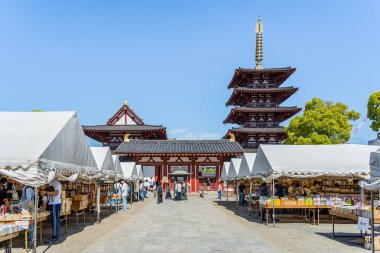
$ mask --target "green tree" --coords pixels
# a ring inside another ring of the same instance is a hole
[[[284,128],[289,138],[284,142],[287,144],[334,144],[345,143],[350,139],[352,126],[351,122],[352,122],[360,118],[360,113],[353,110],[348,110],[348,106],[340,102],[324,101],[318,98],[313,98],[312,100],[306,103],[304,112],[302,116],[297,116],[292,119],[288,127]]]
[[[43,110],[39,109],[33,109],[32,112],[45,112]]]
[[[372,122],[370,126],[373,131],[378,132],[380,129],[380,91],[379,91],[372,93],[369,98],[367,106],[368,109],[367,114],[367,118],[368,118],[373,121]],[[378,136],[380,136],[380,133],[378,133]]]

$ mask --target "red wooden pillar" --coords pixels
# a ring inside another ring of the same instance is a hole
[[[158,167],[160,166],[155,165],[155,182],[159,181],[159,170]]]
[[[197,172],[196,168],[195,163],[196,158],[195,157],[191,157],[192,165],[191,163],[192,171],[191,188],[191,189],[193,192],[197,191],[198,187],[197,189]]]

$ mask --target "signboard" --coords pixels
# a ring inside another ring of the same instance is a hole
[[[172,173],[176,171],[182,171],[189,172],[188,170],[188,166],[170,166],[170,172]]]
[[[366,231],[368,230],[370,226],[369,225],[369,218],[359,217],[358,221],[357,228],[362,231]]]
[[[216,166],[199,166],[199,172],[200,172],[202,177],[216,177]]]

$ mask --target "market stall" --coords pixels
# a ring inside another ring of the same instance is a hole
[[[131,183],[130,186],[131,191],[133,189],[130,196],[131,202],[132,203],[134,197],[138,202],[139,197],[138,192],[139,194],[138,176],[138,172],[137,167],[135,162],[121,162],[120,164],[121,166],[124,179],[125,179]]]
[[[233,180],[234,184],[233,183],[236,193],[236,205],[238,202],[238,188],[239,184],[237,180],[237,176],[238,176],[242,159],[243,158],[231,158],[231,160],[227,176],[228,181],[229,180]]]
[[[358,189],[358,181],[366,177],[369,173],[368,157],[371,152],[377,149],[373,146],[348,144],[341,144],[337,145],[260,145],[251,175],[255,177],[260,177],[270,185],[270,189],[271,196],[262,196],[260,206],[268,212],[268,210],[281,209],[311,209],[314,215],[321,209],[330,209],[337,197],[343,201],[353,203],[352,197],[360,195],[360,189]],[[278,185],[292,191],[287,194],[290,195],[278,197],[273,193],[277,191]],[[286,183],[288,187],[283,187]],[[275,218],[272,223],[275,224]]]
[[[96,162],[98,170],[101,176],[95,180],[96,182],[96,194],[91,200],[89,204],[90,213],[90,215],[93,208],[96,207],[96,211],[97,215],[96,217],[97,223],[100,223],[101,219],[100,218],[100,190],[101,192],[100,179],[105,178],[109,179],[111,177],[116,177],[117,174],[114,167],[114,160],[113,162],[111,151],[109,147],[92,147],[90,148]]]
[[[90,151],[84,134],[81,125],[75,112],[0,112],[0,142],[7,144],[0,147],[0,173],[24,185],[29,186],[34,188],[34,205],[29,205],[28,210],[21,211],[22,214],[29,214],[29,219],[22,219],[34,224],[33,233],[33,251],[36,251],[37,239],[37,229],[38,221],[44,214],[39,214],[38,201],[38,197],[39,187],[47,184],[56,178],[68,181],[73,181],[80,177],[89,177],[93,176],[97,173],[95,161]],[[8,221],[16,223],[16,219]]]

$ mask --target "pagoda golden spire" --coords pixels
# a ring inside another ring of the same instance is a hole
[[[256,69],[263,69],[262,62],[263,58],[262,45],[262,40],[263,26],[261,22],[261,18],[259,15],[258,19],[258,23],[256,25],[256,54],[255,58],[256,62]]]
[[[123,105],[126,106],[127,104],[127,100],[124,100]]]

